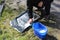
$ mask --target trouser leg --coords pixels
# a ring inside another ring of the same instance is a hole
[[[51,3],[45,3],[45,9],[46,15],[49,15],[50,13]]]

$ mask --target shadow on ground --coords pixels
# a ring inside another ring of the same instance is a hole
[[[47,34],[46,38],[42,39],[45,40],[57,40],[57,38],[51,35],[49,35]]]

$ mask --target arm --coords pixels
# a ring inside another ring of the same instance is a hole
[[[27,0],[27,8],[29,12],[28,13],[29,18],[33,18],[33,12],[32,14],[33,10],[33,5],[31,4],[33,4],[31,0]]]

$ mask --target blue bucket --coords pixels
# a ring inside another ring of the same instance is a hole
[[[45,38],[47,33],[48,33],[48,31],[47,27],[39,22],[36,22],[32,24],[32,27],[34,31],[34,33],[37,37],[41,38]]]

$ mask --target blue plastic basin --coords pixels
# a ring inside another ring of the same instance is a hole
[[[45,37],[48,32],[48,31],[47,27],[39,22],[36,22],[32,24],[32,27],[34,31],[34,34],[40,38],[45,38]]]

